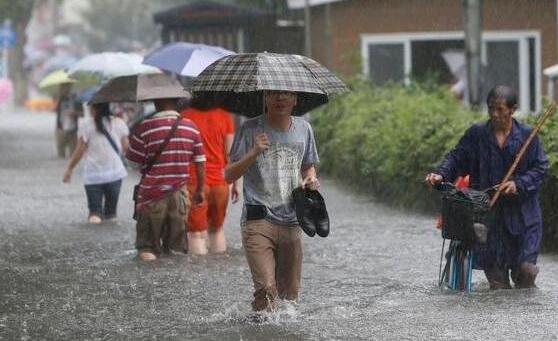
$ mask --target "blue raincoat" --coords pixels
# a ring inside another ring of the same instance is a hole
[[[485,269],[496,267],[505,270],[514,268],[525,262],[536,264],[543,234],[542,215],[538,197],[538,193],[549,165],[538,136],[531,143],[511,178],[515,182],[518,191],[517,195],[501,195],[494,207],[495,213],[494,225],[490,227],[487,244],[474,246],[476,268]],[[437,171],[447,182],[453,182],[459,176],[470,174],[470,188],[484,190],[500,183],[513,162],[516,155],[531,132],[532,128],[513,119],[512,131],[505,142],[504,146],[500,148],[492,131],[490,121],[478,123],[469,128],[454,149],[447,155]]]

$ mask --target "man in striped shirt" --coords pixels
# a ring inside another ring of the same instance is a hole
[[[148,172],[144,174],[143,170],[161,147],[177,119],[181,119],[180,114],[175,111],[177,99],[172,98],[154,99],[157,114],[142,121],[132,134],[127,158],[142,169],[142,176],[139,186],[139,195],[136,203],[137,217],[137,227],[136,245],[140,259],[147,261],[155,260],[161,251],[168,252],[172,249],[176,251],[183,251],[185,238],[185,220],[188,214],[190,203],[186,187],[189,177],[189,164],[194,163],[198,180],[197,186],[192,196],[192,204],[197,205],[203,201],[203,192],[205,173],[205,157],[201,137],[198,129],[193,122],[187,119],[182,119],[165,147],[157,158]]]

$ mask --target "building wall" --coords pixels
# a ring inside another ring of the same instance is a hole
[[[358,62],[360,54],[360,33],[422,32],[443,31],[459,31],[463,29],[463,13],[461,0],[346,0],[331,4],[331,25],[332,35],[331,44],[333,58],[331,68],[346,75],[358,73],[362,70]],[[557,51],[556,0],[483,0],[483,29],[492,31],[505,30],[538,30],[541,34],[542,69],[558,62]],[[325,64],[327,63],[327,50],[330,45],[325,38],[325,6],[312,7],[312,57]]]
[[[163,43],[178,41],[185,41],[195,43],[201,43],[220,46],[238,52],[251,52],[249,53],[268,51],[266,52],[301,54],[304,52],[304,42],[303,27],[296,26],[282,27],[276,26],[274,20],[268,17],[261,17],[246,25],[233,24],[229,25],[225,23],[208,25],[201,25],[194,27],[174,25],[172,26],[163,26],[162,37]]]

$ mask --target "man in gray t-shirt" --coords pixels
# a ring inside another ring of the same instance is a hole
[[[266,91],[266,114],[246,121],[237,131],[230,154],[230,163],[225,170],[225,177],[230,183],[244,175],[244,206],[241,223],[243,244],[252,274],[255,290],[252,306],[254,310],[274,310],[275,297],[291,300],[297,300],[300,284],[302,258],[301,231],[297,221],[291,194],[293,189],[300,185],[315,189],[319,187],[315,166],[319,161],[312,129],[309,123],[301,118],[290,116],[297,101],[297,93],[284,91]]]

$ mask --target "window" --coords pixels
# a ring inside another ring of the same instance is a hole
[[[376,84],[383,85],[390,81],[403,81],[405,77],[404,68],[404,45],[397,43],[390,43],[386,44],[373,44],[369,45],[369,68],[371,77],[373,78]]]
[[[489,90],[496,84],[505,84],[511,86],[518,94],[520,89],[519,60],[519,45],[517,41],[490,41],[485,43],[485,48],[486,58],[485,58],[487,66],[486,71],[482,80],[483,84],[481,94],[482,98],[486,98]]]
[[[445,84],[450,84],[455,82],[457,77],[454,73],[460,73],[463,67],[457,67],[452,73],[452,69],[444,59],[443,53],[447,51],[461,51],[465,48],[463,40],[422,40],[420,41],[411,41],[412,64],[411,73],[412,78],[419,80],[434,79]],[[463,64],[463,61],[458,62]]]
[[[464,66],[460,69],[457,65],[449,66],[444,54],[449,51],[464,51],[464,34],[460,32],[427,32],[425,33],[365,34],[361,35],[361,47],[363,63],[363,71],[377,84],[382,85],[389,81],[401,81],[407,83],[412,79],[434,79],[443,84],[450,84],[456,81],[457,75],[465,78],[464,53],[461,59]],[[533,31],[504,31],[500,32],[484,31],[483,36],[483,46],[481,59],[483,64],[481,101],[483,102],[489,89],[496,84],[508,84],[516,88],[519,98],[520,112],[533,112],[540,109],[540,84],[541,80],[540,61],[541,57],[539,32]]]

